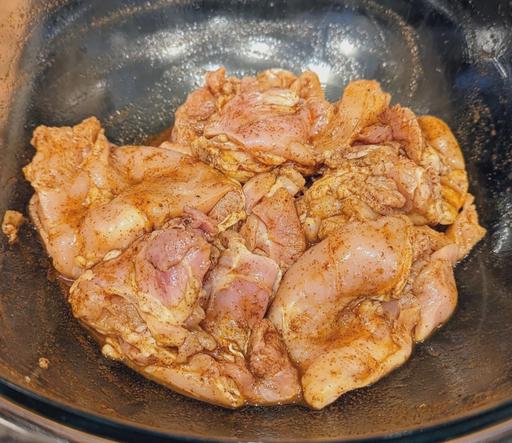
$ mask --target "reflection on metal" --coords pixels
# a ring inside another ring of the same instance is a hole
[[[307,66],[307,70],[308,69],[316,73],[318,76],[322,85],[324,86],[332,81],[335,74],[332,67],[328,64],[320,61],[318,62],[312,63]]]
[[[347,56],[350,56],[355,54],[356,52],[356,48],[354,44],[349,41],[351,40],[345,39],[344,39],[339,42],[338,48],[341,53]]]

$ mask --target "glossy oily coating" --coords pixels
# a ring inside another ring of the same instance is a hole
[[[148,377],[187,395],[206,401],[228,407],[239,407],[247,403],[261,404],[293,401],[300,394],[296,371],[289,361],[286,350],[272,325],[263,319],[276,279],[280,278],[279,269],[273,260],[254,256],[233,238],[203,290],[203,280],[212,263],[212,246],[208,243],[209,234],[197,226],[192,215],[191,219],[175,220],[161,230],[157,230],[139,239],[117,258],[97,265],[82,274],[71,287],[69,299],[74,315],[101,336],[103,354],[109,358],[122,361]],[[257,276],[264,276],[266,287],[259,283]],[[240,263],[240,269],[234,268],[233,262]],[[236,321],[236,333],[230,321]],[[254,300],[258,302],[258,309],[254,309]],[[244,266],[244,258],[250,267]]]
[[[309,71],[297,77],[286,71],[264,71],[255,78],[227,79],[223,68],[205,75],[206,86],[192,93],[179,112],[183,119],[171,139],[158,147],[130,146],[117,148],[109,143],[95,117],[72,128],[37,127],[32,141],[38,152],[24,171],[37,191],[31,202],[31,217],[64,277],[79,277],[69,291],[73,314],[96,333],[106,357],[122,361],[148,377],[201,400],[233,408],[248,404],[267,405],[301,401],[318,410],[347,392],[374,383],[409,359],[414,341],[422,341],[449,318],[457,305],[457,291],[452,268],[485,234],[467,188],[467,176],[459,146],[447,125],[435,117],[422,117],[422,125],[410,109],[398,105],[390,106],[390,98],[376,81],[360,80],[349,83],[334,111],[324,98],[318,78]],[[255,174],[240,188],[246,177],[230,177],[222,165],[198,151],[196,141],[215,133],[214,127],[238,142],[242,152],[257,151],[283,159]],[[309,185],[302,176],[308,174],[298,157],[282,155],[291,146],[298,148],[299,128],[306,129],[302,106],[317,104],[310,128],[319,138],[305,136],[317,173]],[[214,92],[221,93],[215,103],[216,112],[207,116],[202,113]],[[450,224],[445,234],[427,226]]]
[[[374,382],[404,362],[410,355],[414,341],[422,341],[450,317],[456,307],[457,295],[452,266],[466,255],[466,240],[455,238],[450,232],[443,234],[426,227],[414,227],[406,217],[383,217],[373,221],[355,221],[346,223],[324,240],[312,247],[289,269],[281,284],[268,316],[283,335],[291,357],[301,368],[303,393],[306,403],[315,408],[321,408],[332,402],[345,392]],[[475,214],[471,199],[455,223],[465,225],[461,230],[467,233],[467,241],[473,245],[480,241],[485,232],[474,218],[468,218],[467,211]]]
[[[176,123],[171,140],[180,143],[191,143],[193,150],[198,157],[230,176],[244,182],[256,173],[267,171],[286,162],[291,162],[303,171],[313,171],[317,163],[312,142],[326,124],[331,114],[331,104],[325,100],[318,77],[312,72],[306,72],[297,77],[290,72],[281,70],[270,70],[259,73],[256,78],[246,77],[242,79],[226,78],[224,68],[206,75],[206,86],[192,93],[176,114]]]

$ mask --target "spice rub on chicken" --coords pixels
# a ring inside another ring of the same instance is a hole
[[[468,179],[462,152],[449,126],[434,116],[417,116],[410,108],[390,104],[390,97],[375,80],[360,80],[349,83],[338,103],[328,103],[317,75],[308,71],[298,75],[282,70],[267,70],[253,77],[231,78],[223,68],[206,74],[205,85],[192,92],[177,111],[170,139],[159,146],[116,146],[108,141],[98,119],[90,118],[70,128],[37,127],[32,140],[37,153],[23,171],[35,190],[28,210],[58,273],[74,281],[68,297],[74,316],[95,333],[104,356],[123,362],[142,375],[190,397],[230,408],[301,402],[315,409],[323,408],[348,391],[374,383],[410,358],[414,344],[424,340],[449,319],[456,307],[458,295],[453,269],[486,234],[479,222],[473,196],[468,193]]]

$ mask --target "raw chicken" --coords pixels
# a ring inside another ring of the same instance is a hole
[[[188,146],[195,140],[203,134],[205,125],[210,117],[216,112],[218,107],[231,98],[239,89],[240,85],[240,81],[233,77],[225,78],[225,68],[219,68],[218,70],[206,73],[205,86],[198,89],[189,94],[185,103],[178,108],[175,115],[175,121],[171,136],[171,140],[176,143]]]
[[[180,152],[180,147],[167,143],[161,147],[129,146],[116,148],[108,142],[98,121],[93,117],[72,128],[50,128],[42,126],[36,129],[32,142],[37,151],[32,162],[23,169],[36,192],[30,203],[30,214],[58,271],[65,276],[74,278],[103,258],[117,255],[141,234],[161,226],[170,218],[182,215],[186,206],[207,212],[219,221],[222,229],[229,227],[245,216],[242,190],[236,182],[227,178],[208,166]]]
[[[336,325],[339,314],[348,303],[357,297],[376,294],[387,299],[392,295],[399,293],[405,284],[412,261],[411,224],[404,218],[384,217],[376,221],[366,222],[350,222],[340,227],[338,231],[321,242],[307,250],[285,275],[270,311],[270,318],[282,333],[292,358],[299,363],[307,361],[314,357],[322,346],[322,340],[328,339]]]
[[[317,164],[311,142],[327,123],[332,107],[325,99],[317,76],[309,71],[297,77],[287,71],[275,70],[265,71],[256,78],[247,77],[240,81],[224,78],[224,70],[208,74],[205,87],[191,94],[185,104],[178,110],[173,140],[191,142],[197,136],[192,145],[194,153],[201,159],[233,178],[243,182],[258,173],[268,171],[289,161],[303,172],[312,172]],[[201,100],[207,96],[207,105]]]
[[[410,355],[414,341],[421,341],[447,320],[455,308],[457,296],[452,267],[462,256],[459,244],[453,243],[451,237],[425,227],[414,227],[406,217],[381,217],[372,221],[352,221],[339,226],[338,230],[308,250],[286,273],[269,313],[269,317],[283,337],[293,360],[301,369],[304,400],[314,408],[322,408],[346,392],[374,382],[404,362]],[[476,219],[471,219],[472,226],[465,229],[483,233]],[[478,241],[482,236],[472,236],[473,241]],[[461,214],[463,223],[468,218]]]
[[[441,202],[443,215],[440,221],[441,224],[448,225],[454,223],[456,218],[466,199],[468,188],[468,180],[463,155],[458,143],[450,129],[442,120],[432,116],[419,116],[418,122],[429,147],[433,149],[439,158],[441,164],[440,181],[442,198]]]
[[[400,294],[406,282],[412,262],[412,225],[404,218],[384,217],[376,221],[347,223],[331,236],[309,249],[286,273],[270,311],[269,317],[283,337],[293,360],[301,369],[304,400],[313,408],[321,408],[330,403],[343,393],[374,381],[404,361],[410,353],[411,347],[410,329],[416,323],[404,319],[397,323],[385,313],[385,302]],[[366,302],[365,297],[375,297]]]
[[[477,211],[474,202],[474,198],[471,194],[467,194],[462,211],[458,215],[453,224],[449,226],[446,233],[448,238],[459,246],[459,251],[457,259],[461,260],[468,255],[475,245],[485,236],[486,230],[479,224]]]
[[[313,242],[326,236],[339,225],[351,219],[374,219],[380,215],[407,214],[416,225],[428,224],[432,226],[439,224],[449,225],[453,223],[464,201],[467,191],[467,177],[461,152],[453,134],[445,123],[435,117],[425,116],[417,118],[411,110],[398,105],[388,108],[386,97],[375,82],[364,83],[360,81],[349,84],[338,108],[338,113],[345,116],[344,122],[352,122],[336,140],[346,140],[333,146],[324,143],[325,162],[329,167],[323,174],[305,193],[299,204],[299,210],[309,242]],[[373,104],[369,108],[365,103]]]
[[[254,77],[226,77],[224,67],[207,74],[205,86],[192,92],[177,111],[170,141],[157,146],[115,146],[108,142],[98,121],[92,117],[71,128],[36,128],[32,142],[38,152],[24,171],[35,190],[29,211],[58,272],[76,280],[68,294],[73,313],[98,338],[105,356],[125,363],[140,373],[186,395],[226,407],[292,403],[304,400],[311,408],[321,409],[348,391],[372,384],[406,361],[416,343],[424,340],[451,317],[458,300],[453,268],[486,235],[478,220],[460,148],[448,125],[433,116],[416,116],[410,108],[390,104],[390,97],[376,81],[362,80],[349,83],[340,101],[333,105],[326,101],[318,77],[310,71],[297,76],[284,70],[267,70]]]
[[[378,82],[369,80],[357,80],[349,83],[345,89],[342,98],[336,103],[333,115],[329,122],[320,133],[314,143],[315,149],[321,154],[324,159],[328,159],[339,151],[343,152],[345,148],[351,145],[359,133],[365,128],[378,122],[381,114],[387,109],[390,99],[390,95],[383,92]]]
[[[341,313],[336,333],[318,356],[304,372],[302,379],[305,402],[315,409],[323,408],[348,391],[372,384],[405,362],[412,352],[413,343],[411,331],[417,319],[418,309],[414,299],[410,300],[404,297],[398,301],[384,302],[372,299],[357,299]]]
[[[336,169],[329,170],[306,190],[299,204],[300,214],[310,241],[314,241],[316,237],[323,238],[339,224],[351,219],[374,219],[381,215],[406,214],[417,224],[434,223],[439,222],[441,211],[441,191],[437,178],[433,176],[432,170],[423,168],[399,153],[399,148],[395,143],[385,145],[357,145],[346,149],[346,160],[340,163]]]
[[[249,215],[240,230],[250,250],[269,257],[278,263],[281,269],[285,270],[306,250],[306,239],[297,212],[293,196],[304,187],[304,178],[292,168],[288,167],[266,173],[258,174],[247,182],[243,188],[246,200],[246,211]]]
[[[415,329],[415,341],[423,341],[436,329],[446,322],[450,317],[455,309],[457,302],[457,290],[453,270],[453,266],[465,257],[474,246],[484,237],[486,230],[479,223],[472,197],[469,193],[465,206],[454,222],[448,229],[445,235],[426,227],[416,228],[415,249],[414,263],[409,280],[412,292],[416,297],[420,306],[420,317]]]
[[[409,109],[397,105],[386,110],[380,117],[381,124],[374,127],[369,127],[365,130],[375,135],[375,130],[379,130],[379,136],[375,139],[368,135],[364,141],[372,143],[398,142],[408,158],[430,173],[432,183],[438,188],[441,196],[435,196],[439,201],[439,207],[434,217],[425,221],[429,223],[438,223],[446,225],[453,223],[464,202],[468,187],[468,183],[463,156],[457,141],[450,129],[442,120],[432,116],[422,116],[418,117]],[[387,128],[386,136],[382,135],[382,128]],[[358,139],[361,140],[361,133]]]
[[[7,210],[4,215],[1,227],[3,233],[7,236],[9,244],[14,244],[18,239],[18,231],[20,227],[24,221],[24,217],[20,212],[12,210]]]
[[[206,283],[205,289],[209,295],[209,301],[206,318],[202,325],[225,347],[230,347],[241,354],[247,351],[250,332],[263,318],[281,278],[281,272],[276,262],[270,258],[252,253],[245,246],[242,239],[234,236],[229,241],[229,246],[221,255],[217,264],[210,274]]]
[[[228,247],[222,254],[217,265],[211,272],[205,285],[209,300],[205,319],[202,324],[205,330],[209,332],[224,349],[223,355],[229,359],[234,359],[232,363],[225,363],[222,369],[236,381],[247,401],[254,404],[287,403],[298,399],[301,391],[296,368],[290,363],[284,343],[272,324],[263,318],[281,279],[281,272],[275,260],[249,252],[240,237],[235,235],[230,238]]]
[[[258,299],[258,290],[266,291],[269,298],[279,277],[279,268],[269,259],[253,257],[249,251],[241,252],[250,266],[237,268],[239,250],[230,249],[221,258],[211,277],[209,289],[203,288],[203,281],[214,260],[214,248],[210,243],[214,230],[203,231],[205,226],[215,226],[214,222],[193,211],[190,218],[173,220],[162,229],[140,237],[117,258],[100,263],[82,274],[71,288],[69,299],[74,315],[94,331],[103,344],[102,351],[105,356],[123,361],[144,375],[187,395],[227,407],[238,407],[248,403],[260,404],[289,402],[295,400],[301,391],[296,370],[290,363],[284,345],[272,325],[263,319],[268,299],[257,312],[248,308]],[[224,341],[232,338],[216,334],[221,330],[222,322],[212,324],[212,318],[229,316],[235,314],[244,335],[243,350],[229,346]],[[254,285],[246,284],[243,293],[237,292],[247,281],[253,281]],[[205,329],[201,325],[204,319]]]

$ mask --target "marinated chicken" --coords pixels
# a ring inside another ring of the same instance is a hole
[[[24,222],[24,218],[22,214],[17,211],[11,210],[7,210],[4,215],[1,227],[3,233],[7,236],[9,244],[15,243],[18,239],[18,232],[20,227]]]
[[[191,217],[174,219],[162,228],[139,238],[117,258],[100,263],[83,273],[72,286],[69,298],[74,315],[103,337],[102,353],[108,357],[123,361],[149,377],[179,391],[206,401],[229,407],[237,407],[249,402],[253,404],[284,403],[298,399],[300,392],[297,371],[289,360],[285,346],[271,323],[263,318],[281,275],[277,264],[271,259],[250,253],[239,240],[233,239],[219,258],[212,241],[216,226],[212,219],[206,223],[192,212]]]
[[[68,278],[75,278],[100,260],[117,255],[141,235],[159,227],[172,218],[181,216],[187,206],[211,215],[225,229],[244,217],[244,199],[241,186],[203,163],[183,153],[181,146],[165,143],[159,147],[135,146],[116,147],[108,142],[98,120],[90,118],[72,128],[51,128],[40,126],[35,130],[32,142],[37,151],[31,163],[24,168],[25,175],[36,191],[29,205],[30,213],[57,271]]]
[[[326,101],[318,76],[308,71],[297,76],[285,70],[267,70],[254,77],[230,78],[223,67],[207,74],[204,86],[192,92],[177,111],[170,139],[159,146],[116,146],[108,141],[98,120],[92,117],[75,126],[59,128],[37,127],[32,141],[37,153],[23,171],[35,190],[28,210],[58,273],[74,281],[68,298],[74,315],[94,334],[105,357],[121,361],[145,376],[185,395],[229,408],[301,402],[315,409],[323,408],[348,391],[373,384],[409,359],[415,344],[424,340],[452,316],[458,297],[453,269],[485,235],[471,194],[462,152],[449,126],[434,116],[416,116],[410,108],[390,104],[390,97],[376,81],[360,80],[348,84],[341,99],[333,104]]]
[[[326,166],[320,179],[307,189],[299,203],[300,213],[309,241],[314,242],[324,238],[341,224],[352,219],[374,219],[384,215],[406,214],[415,225],[449,225],[454,222],[466,198],[468,187],[468,180],[461,150],[453,134],[447,125],[436,117],[426,116],[416,117],[412,111],[399,105],[388,107],[389,96],[383,93],[376,82],[360,81],[349,84],[336,108],[337,112],[331,123],[337,118],[344,121],[344,125],[337,125],[339,131],[331,130],[319,139],[316,146],[324,157]]]
[[[246,77],[240,80],[226,77],[222,68],[207,75],[205,87],[193,92],[182,107],[178,108],[172,140],[178,143],[190,143],[193,151],[199,158],[229,176],[244,182],[258,173],[269,171],[278,165],[291,164],[304,173],[312,173],[318,165],[312,142],[326,126],[332,111],[332,105],[325,100],[318,76],[311,72],[306,72],[297,77],[288,71],[270,70],[260,73],[256,78]]]
[[[283,168],[267,173],[262,173],[249,180],[244,186],[243,190],[246,200],[247,219],[240,229],[240,233],[246,240],[248,247],[252,250],[268,256],[276,261],[284,271],[306,250],[306,238],[298,215],[293,197],[304,187],[305,182],[303,177],[292,168]]]
[[[372,383],[405,361],[411,354],[413,341],[422,341],[449,318],[456,306],[457,294],[453,273],[453,265],[466,255],[466,242],[458,243],[446,234],[442,234],[427,227],[416,227],[404,216],[385,216],[375,220],[347,222],[322,241],[306,251],[285,275],[268,315],[283,337],[291,357],[301,370],[304,401],[314,408],[322,408],[346,392]],[[485,234],[482,228],[467,220],[463,210],[461,223],[475,234],[469,240],[473,246]]]

